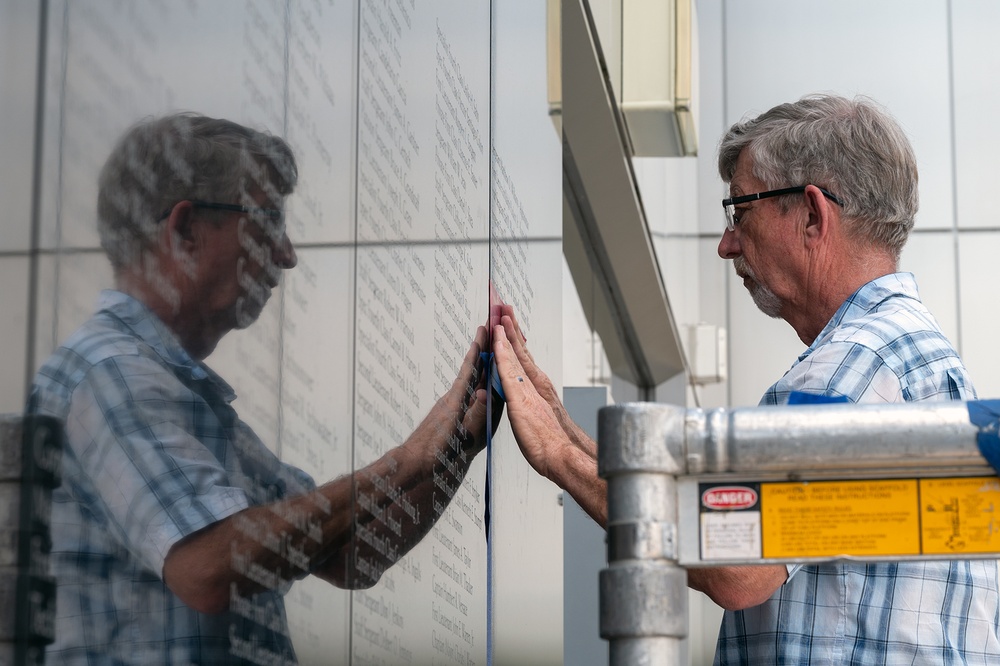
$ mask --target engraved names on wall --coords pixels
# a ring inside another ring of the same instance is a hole
[[[488,128],[488,7],[484,2],[428,6],[399,0],[363,4],[359,16],[357,231],[358,240],[356,449],[358,466],[401,443],[455,381],[479,324],[486,322],[486,249],[487,169],[483,147]],[[366,593],[355,595],[355,663],[485,663],[485,540],[483,530],[483,478],[479,467],[463,485],[461,442],[449,425],[440,435],[448,448],[439,452],[429,513],[440,518],[423,542],[383,575],[382,583]],[[405,492],[376,521],[412,520]],[[469,51],[468,25],[481,34],[482,39]],[[453,52],[452,38],[462,41],[460,53]],[[464,76],[479,77],[479,82],[465,83]],[[359,529],[360,539],[371,536]]]

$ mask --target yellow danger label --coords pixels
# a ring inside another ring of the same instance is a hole
[[[915,555],[920,554],[920,525],[917,481],[911,479],[893,480],[804,482],[800,483],[761,483],[762,534],[762,553],[764,558],[825,557],[844,555],[862,556]]]
[[[764,558],[789,559],[803,557],[953,555],[967,553],[1000,553],[1000,477],[983,477],[770,483],[760,483],[762,554]]]
[[[1000,552],[1000,480],[996,476],[942,479],[925,479],[920,482],[923,552],[927,554],[978,553]]]

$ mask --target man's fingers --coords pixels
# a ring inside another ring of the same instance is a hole
[[[500,319],[505,332],[505,336],[512,349],[517,355],[520,360],[523,356],[524,345],[516,326],[516,322],[510,317],[506,315]]]
[[[452,387],[454,389],[464,389],[474,383],[478,380],[477,369],[479,368],[481,351],[485,348],[486,342],[486,328],[479,326],[474,338],[466,355],[463,360],[462,365]]]
[[[539,371],[530,352],[524,343],[514,320],[505,315],[502,320],[507,338],[519,361],[531,376],[533,381]]]
[[[528,381],[527,375],[510,342],[505,326],[496,326],[494,333],[494,351],[498,364],[498,369],[502,386],[508,402],[513,395],[523,396],[524,387],[516,385]]]
[[[514,329],[517,331],[517,336],[522,342],[526,342],[527,339],[522,330],[515,314],[513,306],[505,304],[501,308],[501,317],[506,316],[510,318],[514,325]]]
[[[507,326],[497,326],[494,333],[494,349],[506,398],[507,412],[515,438],[525,458],[538,473],[548,477],[550,448],[563,449],[566,437],[551,407],[540,393],[515,352],[515,345],[521,342],[515,338],[513,346],[508,336],[517,334],[510,326],[510,318],[504,317]]]
[[[462,424],[467,432],[470,444],[474,441],[478,443],[485,435],[485,429],[487,417],[487,395],[485,389],[477,389],[474,394],[472,403],[462,419]],[[482,444],[486,444],[483,440]]]

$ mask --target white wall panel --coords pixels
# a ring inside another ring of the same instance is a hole
[[[0,297],[1,314],[0,319],[0,341],[2,341],[6,352],[0,355],[0,375],[3,379],[0,383],[0,413],[14,413],[23,409],[26,397],[25,392],[26,368],[24,355],[17,350],[27,350],[28,287],[29,262],[27,258],[14,256],[0,258],[0,284],[6,285]]]
[[[24,67],[24,61],[37,59],[39,8],[35,2],[19,1],[0,3],[0,110],[0,176],[0,202],[3,202],[4,218],[0,235],[0,251],[28,249],[30,242],[31,182],[34,148],[34,134],[36,77],[34,67]]]
[[[1000,398],[1000,349],[997,332],[999,321],[996,312],[996,287],[1000,282],[1000,264],[996,259],[1000,252],[1000,233],[974,233],[970,232],[961,234],[959,248],[960,252],[959,275],[960,282],[962,337],[961,348],[963,358],[971,374],[981,398]]]
[[[687,349],[686,326],[700,321],[697,279],[693,276],[698,275],[698,239],[694,237],[664,236],[655,235],[653,239],[658,260],[665,277],[670,305],[677,323],[682,344]]]
[[[643,204],[660,268],[668,294],[668,299],[684,345],[684,326],[700,321],[699,309],[698,281],[692,278],[698,273],[699,258],[697,252],[698,211],[697,204],[697,160],[692,158],[638,158],[633,160]]]
[[[915,274],[921,298],[938,321],[943,331],[957,348],[959,343],[957,276],[955,262],[955,236],[950,232],[912,233],[901,257],[900,270],[912,272]]]
[[[1000,3],[974,0],[958,0],[952,3],[954,65],[955,141],[958,226],[963,228],[1000,227],[993,196],[996,188],[996,158],[1000,135],[997,118],[1000,113],[1000,88],[997,84],[997,73],[1000,69],[1000,48],[996,36],[1000,21]]]
[[[678,227],[683,223],[678,214],[678,206],[671,206],[671,198],[667,196],[666,191],[669,186],[666,163],[668,159],[662,158],[652,158],[634,157],[632,161],[636,182],[643,208],[647,217],[647,224],[651,233],[663,234]],[[674,173],[675,181],[678,174]]]
[[[634,158],[633,163],[644,209],[647,216],[647,223],[652,234],[693,234],[698,230],[696,189],[698,181],[697,162],[696,158]]]
[[[563,297],[562,302],[562,369],[563,385],[569,387],[591,386],[594,382],[610,373],[609,364],[604,355],[599,336],[591,329],[587,316],[594,308],[594,299],[597,295],[591,284],[589,289],[582,288],[575,284],[567,262],[563,257],[562,282]]]
[[[725,223],[720,203],[726,189],[718,175],[716,165],[716,157],[718,142],[728,125],[725,114],[726,104],[724,62],[723,2],[719,0],[699,0],[696,5],[696,20],[698,35],[698,115],[696,125],[699,143],[697,189],[698,194],[699,226],[701,232],[711,234],[720,233]]]

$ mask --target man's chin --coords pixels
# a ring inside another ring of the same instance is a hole
[[[266,300],[262,302],[248,297],[241,297],[234,308],[235,330],[242,330],[247,328],[259,319],[266,304]]]
[[[751,283],[747,288],[755,304],[762,313],[772,318],[781,318],[782,302],[774,293],[762,287],[756,283]]]

